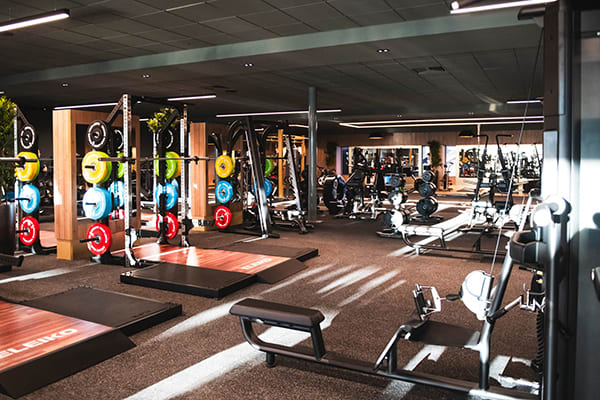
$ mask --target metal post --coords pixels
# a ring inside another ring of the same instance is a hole
[[[309,131],[308,170],[308,221],[314,221],[317,219],[317,131],[318,127],[317,114],[317,87],[309,87],[309,106],[308,119]]]
[[[18,153],[18,117],[19,109],[17,105],[14,105],[14,111],[15,113],[13,121],[13,141],[14,149],[13,157],[16,157]],[[15,225],[18,229],[20,222],[20,203],[17,201],[14,208],[15,216]],[[19,193],[21,188],[21,182],[17,179],[15,174],[14,193],[16,199]],[[19,248],[21,247],[21,243],[19,240],[18,243]],[[8,189],[5,195],[8,196]]]
[[[188,167],[190,163],[186,160],[180,160],[181,165],[180,186],[182,205],[182,211],[183,231],[181,237],[181,247],[190,247],[188,239],[188,233],[189,203]],[[190,156],[189,152],[188,141],[187,105],[185,105],[181,116],[180,117],[180,154],[184,156]]]
[[[132,137],[131,130],[131,111],[130,96],[126,94],[122,96],[123,131],[123,151],[125,159],[124,162],[124,209],[125,217],[124,221],[125,237],[125,267],[136,267],[137,263],[131,250],[135,239],[135,235],[131,226],[132,192],[131,169],[131,165],[130,156],[131,158],[130,141]],[[142,218],[138,214],[137,218]]]

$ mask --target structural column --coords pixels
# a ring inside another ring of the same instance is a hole
[[[309,129],[308,158],[308,221],[314,221],[317,219],[317,131],[318,127],[317,120],[317,91],[316,87],[309,87],[309,99],[308,122]]]

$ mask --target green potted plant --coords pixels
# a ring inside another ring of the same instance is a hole
[[[0,157],[14,157],[14,141],[13,123],[15,115],[15,104],[11,100],[4,96],[0,96]],[[0,191],[4,196],[4,193],[8,193],[9,189],[14,183],[14,165],[11,163],[0,163]]]

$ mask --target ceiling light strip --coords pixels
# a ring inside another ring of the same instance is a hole
[[[218,97],[214,94],[208,94],[206,95],[189,96],[168,98],[167,100],[170,101],[180,101],[189,100],[208,99],[214,98]]]
[[[495,125],[518,124],[526,123],[527,124],[544,124],[543,118],[538,120],[514,121],[474,121],[461,123],[459,122],[437,123],[408,124],[375,125],[368,126],[364,125],[359,126],[351,123],[339,123],[340,126],[348,127],[358,129],[369,129],[392,128],[424,127],[449,126],[481,125]]]
[[[537,99],[533,99],[531,100],[510,100],[506,101],[506,104],[520,104],[537,103],[542,103],[542,100]]]
[[[419,123],[446,122],[479,121],[509,120],[536,119],[543,118],[543,116],[517,116],[513,117],[483,117],[479,118],[475,117],[463,118],[451,118],[429,119],[401,120],[377,121],[371,121],[351,122],[351,124],[358,125],[369,125],[405,123]]]
[[[558,0],[522,0],[520,1],[512,1],[500,3],[482,5],[469,7],[452,9],[450,12],[452,14],[461,14],[468,13],[502,9],[506,8],[519,7],[542,4],[551,3]],[[457,2],[453,2],[453,8],[454,8],[454,3],[458,4]]]
[[[31,26],[55,21],[64,19],[69,18],[70,14],[69,9],[62,9],[54,11],[27,17],[5,22],[0,25],[0,32],[2,32],[19,29]]]
[[[54,110],[75,109],[82,108],[89,108],[100,107],[113,106],[117,104],[116,102],[111,102],[113,103],[98,103],[92,104],[76,105],[64,106],[54,107]]]
[[[286,115],[308,114],[308,111],[277,111],[273,112],[263,112],[249,113],[227,114],[221,114],[215,116],[218,118],[239,117],[256,116]],[[327,109],[323,110],[317,110],[317,113],[338,113],[343,111],[340,109]]]

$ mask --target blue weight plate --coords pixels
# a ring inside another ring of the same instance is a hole
[[[113,181],[109,187],[109,192],[113,195],[114,205],[116,208],[123,208],[125,199],[124,198],[125,189],[124,182],[120,181]]]
[[[19,202],[21,208],[24,212],[28,214],[32,213],[37,210],[40,204],[40,194],[39,189],[35,186],[31,184],[25,184],[21,189],[17,197],[21,199]]]
[[[155,203],[160,207],[160,194],[165,193],[167,197],[166,198],[166,209],[169,210],[175,207],[178,201],[178,194],[176,186],[170,183],[166,183],[164,187],[160,184],[158,184],[154,196]]]
[[[264,182],[265,192],[265,193],[268,198],[271,194],[273,187],[272,182],[268,179],[265,178]]]
[[[104,188],[96,187],[92,187],[86,191],[83,197],[83,209],[86,217],[94,220],[98,220],[107,217],[112,210],[112,198],[110,192]]]
[[[228,203],[232,199],[233,195],[233,187],[228,181],[222,180],[218,182],[216,189],[216,197],[219,203],[223,204]]]

